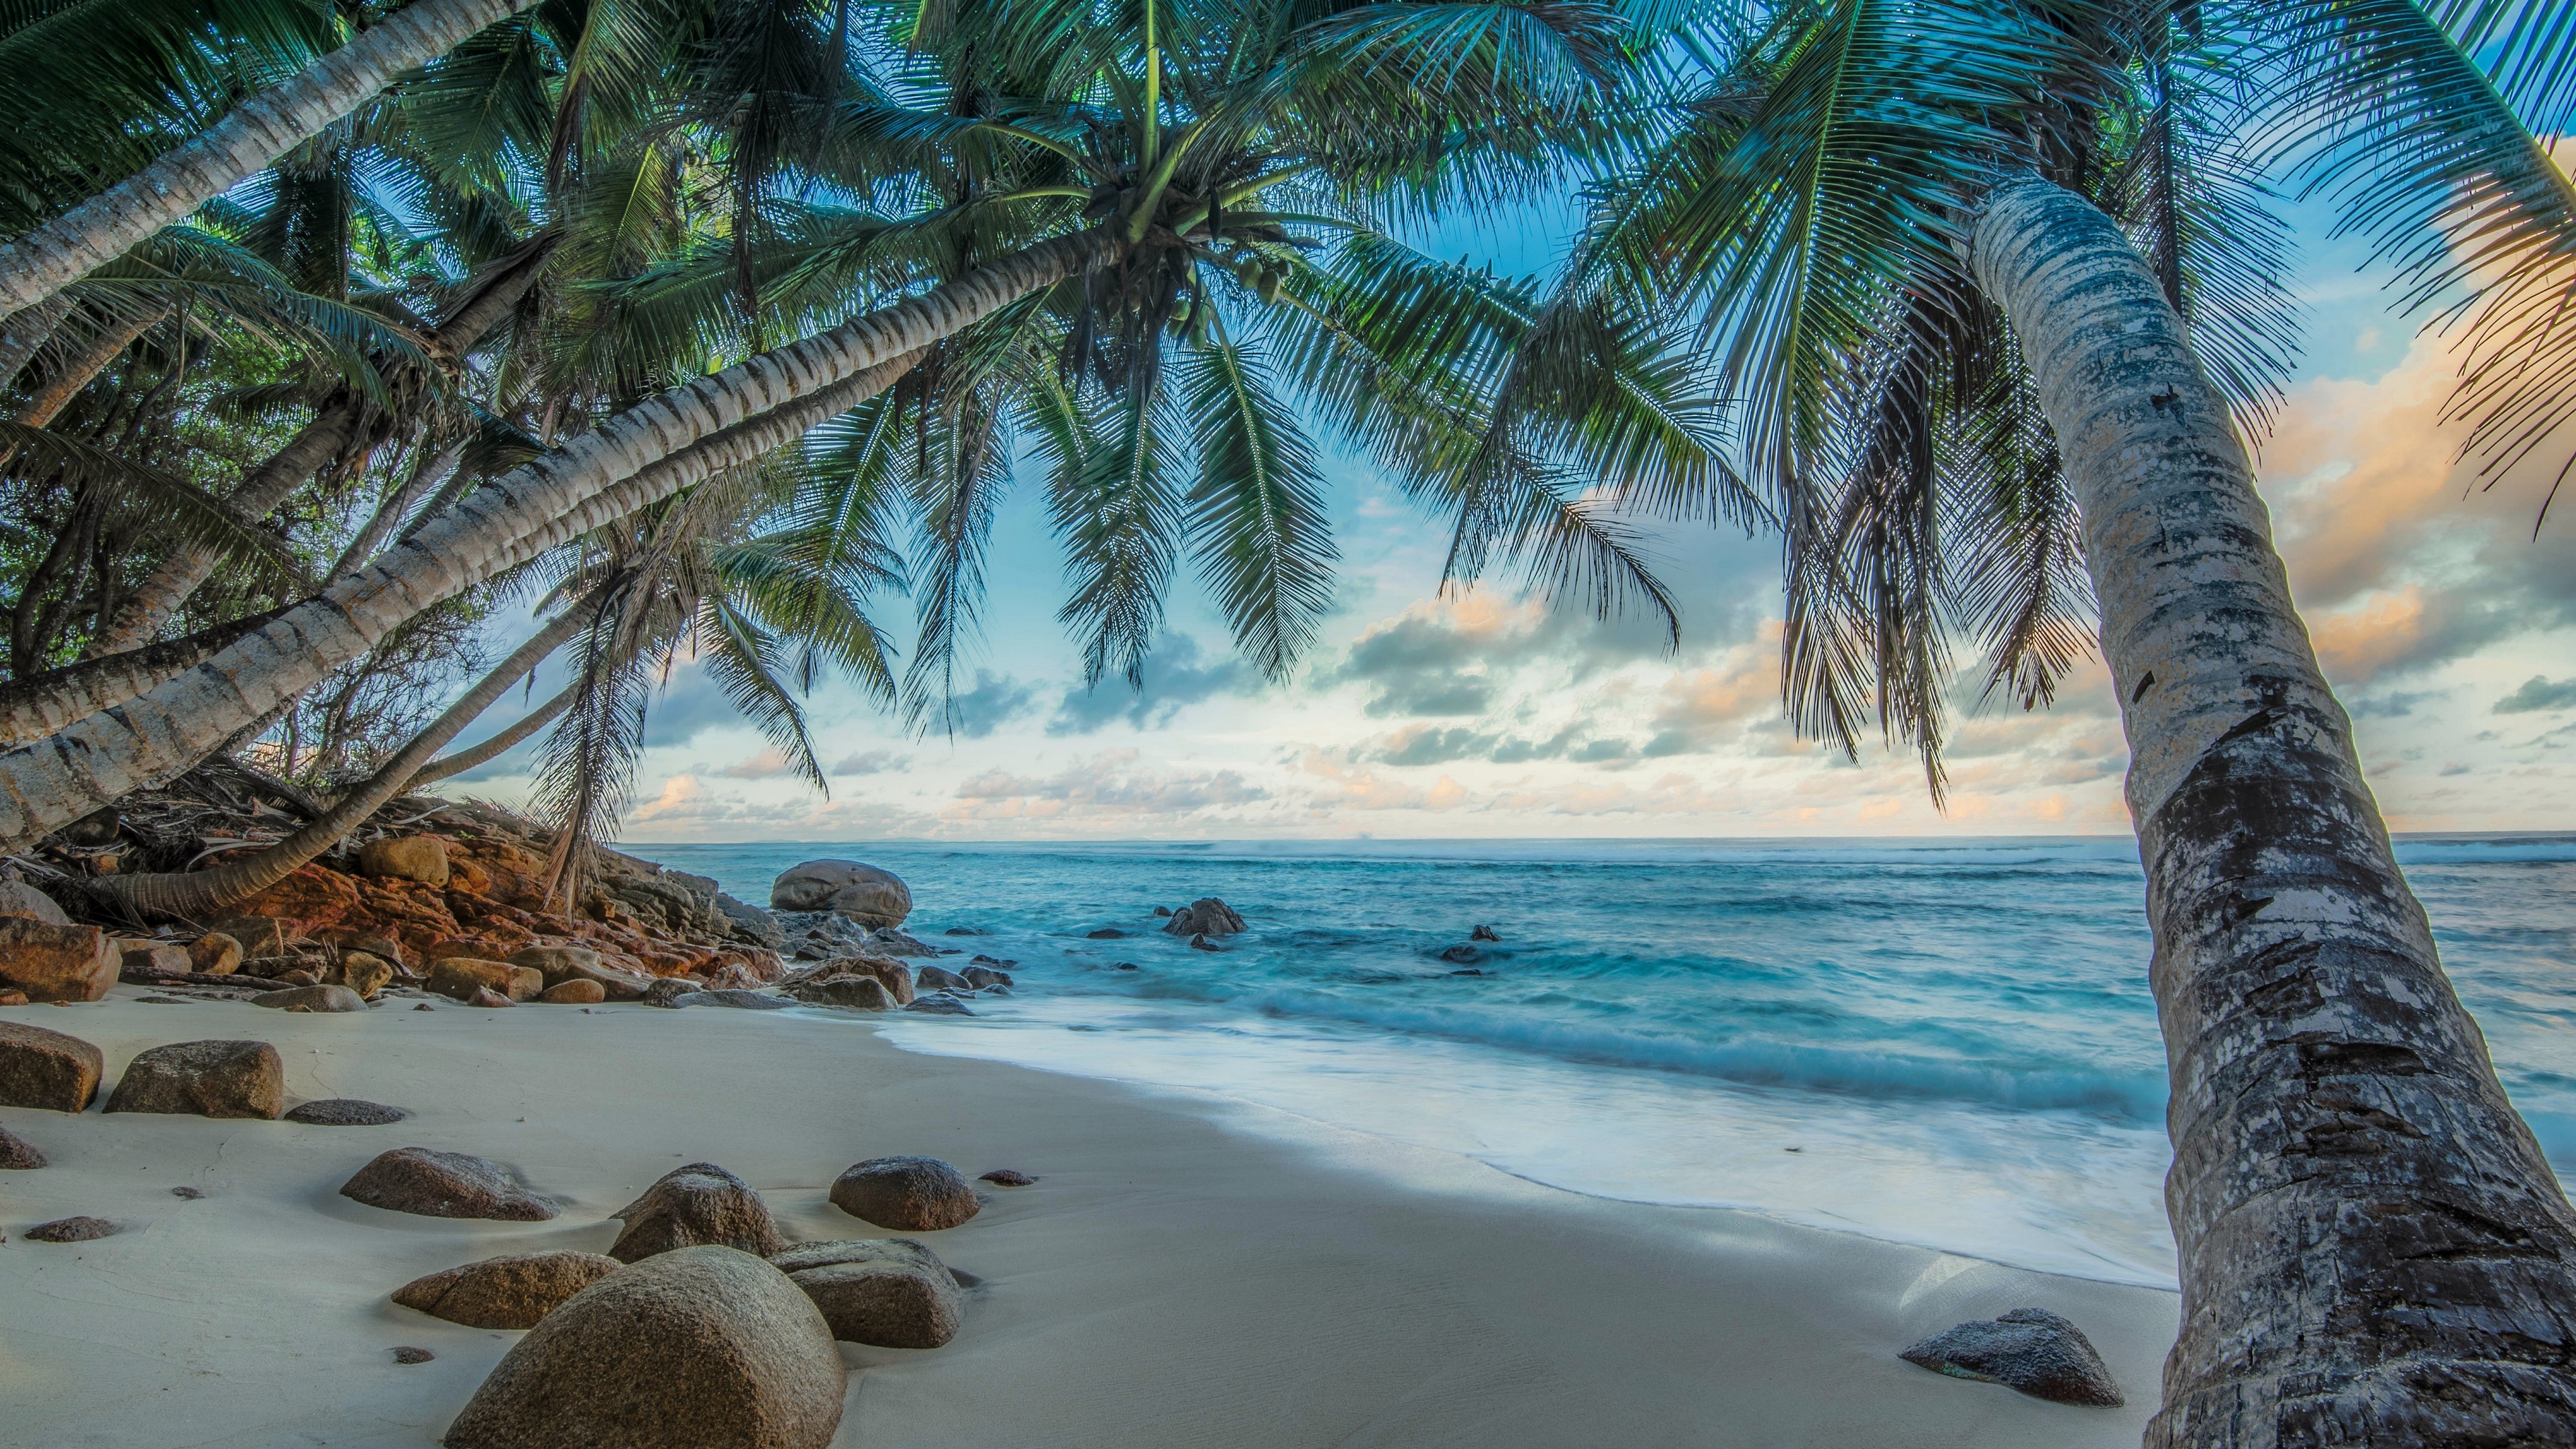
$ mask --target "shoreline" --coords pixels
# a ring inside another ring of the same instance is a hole
[[[0,1109],[0,1122],[52,1156],[48,1169],[0,1174],[0,1290],[21,1305],[0,1341],[1,1444],[429,1445],[517,1334],[463,1328],[390,1305],[385,1295],[411,1278],[500,1252],[605,1247],[617,1230],[604,1216],[679,1162],[718,1161],[759,1188],[790,1239],[875,1235],[824,1201],[832,1176],[858,1158],[909,1151],[1038,1175],[1036,1187],[989,1190],[982,1215],[923,1241],[980,1279],[958,1339],[932,1352],[842,1348],[856,1372],[837,1444],[876,1448],[977,1439],[1059,1445],[1575,1444],[2134,1446],[2153,1403],[2179,1305],[2174,1292],[2024,1270],[1727,1208],[1653,1206],[1542,1185],[1481,1162],[1209,1093],[903,1049],[862,1018],[621,1006],[575,1010],[294,1015],[228,1002],[146,1005],[121,986],[103,1003],[8,1013],[102,1046],[112,1081],[135,1051],[175,1040],[257,1036],[279,1047],[290,1100],[356,1095],[406,1108],[410,1121],[371,1128]],[[2026,1305],[2066,1313],[2092,1337],[2130,1401],[2120,1409],[2075,1409],[1925,1372],[1894,1356],[1924,1334]],[[507,1162],[567,1207],[553,1222],[516,1224],[405,1217],[339,1199],[336,1186],[377,1152],[416,1144]],[[67,1246],[25,1242],[27,1225],[84,1212],[119,1223],[116,1237]],[[430,1348],[434,1363],[395,1365],[399,1345]]]

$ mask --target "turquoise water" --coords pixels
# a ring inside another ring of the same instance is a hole
[[[1045,844],[808,843],[635,847],[761,902],[775,873],[800,859],[842,855],[896,870],[914,890],[916,935],[1017,961],[1018,996],[976,1003],[977,1017],[867,1019],[905,1047],[1233,1096],[1359,1130],[1470,1154],[1517,1175],[1583,1192],[1647,1201],[1736,1206],[2056,1271],[2170,1285],[2174,1251],[2162,1214],[2164,1060],[2143,972],[2148,944],[2134,844],[2106,838],[1920,842],[1600,841]],[[2511,1091],[2562,1173],[2576,1172],[2576,836],[2406,840],[2399,852]],[[1157,933],[1152,906],[1224,897],[1252,927],[1214,954]],[[1502,936],[1470,964],[1441,959],[1480,923]],[[972,941],[938,936],[958,925],[989,933]]]

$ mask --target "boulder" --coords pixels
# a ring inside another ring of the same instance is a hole
[[[307,1125],[340,1126],[363,1126],[386,1125],[404,1120],[408,1114],[401,1109],[360,1099],[335,1099],[305,1102],[285,1112],[284,1120]]]
[[[902,1010],[915,1013],[972,1016],[976,1014],[956,998],[944,995],[934,995],[919,998],[905,1005]]]
[[[25,882],[14,880],[0,880],[0,916],[30,918],[50,925],[67,926],[72,924],[59,905],[48,895]]]
[[[252,998],[253,1005],[307,1013],[341,1013],[364,1012],[370,1009],[364,997],[349,987],[333,984],[317,984],[263,993]]]
[[[676,978],[665,977],[653,980],[640,999],[648,1006],[675,1008],[688,1004],[697,993],[696,984]]]
[[[566,1250],[496,1257],[431,1274],[404,1285],[390,1296],[394,1303],[469,1327],[498,1330],[530,1330],[560,1305],[601,1278],[623,1267],[616,1259],[593,1253]]]
[[[99,1047],[81,1039],[49,1029],[0,1021],[0,1106],[23,1107],[77,1113],[85,1110],[93,1100],[102,1077],[104,1060]]]
[[[192,971],[206,975],[228,975],[237,971],[244,958],[244,951],[240,942],[228,934],[221,932],[206,932],[187,947]]]
[[[917,958],[956,954],[955,950],[935,947],[896,927],[878,926],[866,930],[861,945],[869,952],[879,956]]]
[[[590,1005],[603,1003],[607,998],[606,990],[598,981],[575,978],[565,980],[544,990],[537,999],[546,1004]]]
[[[30,1004],[25,992],[12,988],[0,991],[0,1007],[16,1007]]]
[[[905,1239],[803,1243],[774,1256],[771,1261],[814,1301],[836,1339],[877,1347],[917,1349],[939,1348],[955,1336],[962,1322],[963,1302],[956,1279],[927,1246]]]
[[[445,840],[432,836],[414,836],[398,838],[386,837],[367,842],[359,851],[358,862],[360,872],[369,877],[409,880],[442,889],[449,883],[450,867]]]
[[[607,1449],[826,1449],[840,1423],[847,1372],[821,1311],[786,1275],[756,1256],[713,1244],[677,1250],[607,1274],[556,1308],[507,1353],[444,1433],[446,1449]]]
[[[772,884],[772,909],[791,911],[830,911],[865,926],[899,927],[911,912],[912,900],[906,883],[892,873],[853,861],[828,859],[803,862],[778,875]]]
[[[1472,927],[1470,941],[1499,943],[1501,939],[1497,932],[1490,926],[1480,924]]]
[[[118,980],[122,957],[110,937],[93,926],[56,926],[29,916],[0,916],[0,987],[19,990],[32,1002],[101,1000]]]
[[[405,972],[408,957],[399,941],[387,936],[360,936],[346,942],[347,949],[372,955],[387,962],[398,972]]]
[[[970,987],[979,990],[995,987],[1009,988],[1015,985],[1015,980],[1007,973],[980,965],[971,965],[961,974]]]
[[[898,1004],[882,982],[872,976],[855,975],[806,982],[786,989],[797,999],[811,1004],[874,1011],[890,1010]]]
[[[1166,933],[1183,936],[1205,935],[1213,937],[1239,933],[1246,929],[1246,924],[1241,916],[1220,899],[1210,897],[1201,899],[1173,912],[1171,919],[1163,929]]]
[[[756,1191],[720,1166],[701,1162],[679,1168],[659,1179],[637,1200],[613,1215],[625,1225],[608,1255],[626,1264],[685,1247],[719,1244],[766,1256],[777,1252],[783,1244],[764,1201]]]
[[[343,986],[362,997],[373,997],[392,981],[395,973],[391,963],[371,953],[351,950],[344,955],[326,978],[326,983]]]
[[[832,975],[862,974],[874,977],[884,986],[896,1005],[909,1004],[916,995],[913,969],[893,957],[863,955],[836,959],[830,963],[829,969]]]
[[[713,905],[733,926],[733,934],[774,950],[785,942],[785,931],[776,919],[767,911],[742,901],[720,891],[713,897]]]
[[[542,1221],[554,1218],[560,1210],[553,1202],[526,1189],[507,1168],[480,1157],[409,1146],[382,1153],[363,1167],[340,1188],[341,1195],[366,1205],[423,1216],[510,1221]]]
[[[42,1224],[28,1230],[24,1236],[30,1241],[52,1243],[73,1243],[91,1241],[114,1235],[118,1231],[114,1224],[106,1220],[90,1216],[76,1216]]]
[[[543,991],[544,975],[536,970],[499,961],[460,956],[440,959],[430,963],[425,985],[428,990],[460,1000],[470,1000],[477,990],[487,990],[516,1001]]]
[[[215,923],[209,930],[235,940],[245,959],[263,959],[287,955],[295,943],[302,939],[302,933],[291,922],[267,916],[248,916]]]
[[[2060,1403],[2089,1406],[2119,1406],[2125,1402],[2118,1386],[2089,1340],[2071,1321],[2041,1308],[2017,1308],[1995,1319],[1966,1322],[1914,1344],[1899,1353],[1904,1360],[1953,1377],[1999,1383],[2034,1397]]]
[[[981,1175],[980,1180],[1001,1186],[1016,1187],[1032,1185],[1038,1181],[1037,1177],[1012,1169],[998,1169]]]
[[[580,947],[553,945],[533,945],[514,953],[507,959],[510,965],[538,970],[547,990],[571,980],[590,980],[601,988],[607,1000],[640,1000],[653,978],[609,966],[597,951]]]
[[[110,1098],[105,1111],[187,1115],[221,1118],[277,1119],[283,1110],[283,1070],[278,1051],[267,1042],[251,1040],[207,1040],[163,1045],[140,1053],[130,1062]]]
[[[845,1212],[878,1226],[903,1231],[936,1231],[952,1228],[972,1219],[980,1210],[980,1202],[964,1177],[946,1161],[920,1156],[889,1156],[862,1161],[845,1170],[830,1190],[830,1202]]]
[[[145,939],[119,939],[115,942],[120,958],[119,980],[135,984],[152,984],[168,978],[190,974],[194,965],[184,949],[170,942]]]
[[[756,1010],[786,1009],[794,1004],[790,999],[765,992],[734,988],[692,990],[676,1004],[695,1006],[712,1006]]]
[[[966,977],[936,965],[925,965],[916,969],[916,983],[918,988],[926,990],[970,990],[975,989]]]
[[[512,1008],[517,1004],[514,1000],[487,987],[477,987],[470,995],[464,998],[464,1004],[480,1008]]]
[[[0,1170],[32,1170],[44,1168],[49,1161],[38,1148],[0,1127]]]

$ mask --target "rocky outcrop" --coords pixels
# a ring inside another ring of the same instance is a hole
[[[85,1110],[95,1097],[103,1072],[104,1056],[98,1047],[84,1040],[50,1029],[0,1020],[0,1105],[77,1113]]]
[[[613,1215],[625,1225],[608,1256],[626,1263],[687,1247],[718,1244],[765,1256],[777,1252],[783,1244],[764,1201],[754,1189],[718,1165],[700,1162],[676,1169],[654,1183],[641,1197]]]
[[[508,964],[539,971],[546,990],[576,979],[599,985],[606,999],[639,1000],[655,978],[609,966],[597,950],[579,946],[538,944],[513,953]]]
[[[253,998],[254,1005],[296,1012],[319,1013],[360,1013],[369,1009],[366,999],[351,988],[334,984],[316,984],[260,994]]]
[[[913,903],[906,883],[890,872],[854,861],[828,859],[803,862],[780,874],[773,882],[771,908],[786,911],[829,911],[867,927],[899,927],[909,915]]]
[[[732,923],[736,935],[746,937],[772,950],[780,949],[784,944],[787,932],[770,912],[741,901],[729,894],[718,892],[713,899],[713,906]]]
[[[772,1262],[815,1302],[836,1339],[877,1347],[933,1350],[953,1339],[963,1321],[963,1299],[954,1276],[928,1247],[907,1238],[798,1244],[774,1256]]]
[[[1170,920],[1163,928],[1166,933],[1185,937],[1201,935],[1216,937],[1244,932],[1247,927],[1242,917],[1219,898],[1203,898],[1173,912]]]
[[[484,1158],[417,1147],[406,1147],[382,1153],[341,1186],[340,1195],[369,1206],[424,1216],[511,1221],[544,1221],[559,1214],[556,1204],[524,1187],[509,1170]]]
[[[419,1278],[393,1292],[392,1302],[467,1327],[500,1330],[524,1330],[536,1327],[549,1313],[596,1281],[624,1266],[614,1258],[580,1251],[555,1251],[490,1258]]]
[[[934,965],[926,965],[917,969],[915,978],[918,989],[927,990],[953,990],[966,991],[975,989],[967,978],[959,974]]]
[[[446,1449],[570,1449],[573,1445],[624,1449],[825,1449],[834,1436],[844,1404],[847,1373],[821,1311],[785,1274],[758,1257],[718,1245],[669,1252],[608,1274],[555,1309],[506,1354],[444,1434]]]
[[[542,992],[546,983],[542,972],[530,967],[515,966],[507,962],[459,956],[438,959],[429,964],[425,985],[427,990],[459,1000],[470,1000],[477,991],[489,991],[513,1001],[528,999]]]
[[[781,987],[803,999],[816,999],[804,989],[856,978],[872,979],[882,987],[892,1005],[904,1005],[915,998],[913,969],[892,958],[860,955],[835,957],[816,966],[802,967],[782,978]],[[854,999],[829,1004],[857,1004],[869,999],[862,989]]]
[[[285,1112],[283,1120],[308,1125],[337,1126],[365,1126],[388,1125],[404,1120],[408,1114],[398,1108],[360,1099],[333,1098],[303,1103]]]
[[[1965,1322],[1904,1349],[1900,1358],[1948,1376],[2003,1384],[2025,1394],[2058,1403],[2089,1406],[2120,1406],[2125,1399],[2096,1350],[2072,1322],[2045,1309],[2017,1308],[1995,1319]]]
[[[915,1156],[889,1156],[862,1161],[849,1168],[832,1184],[830,1201],[843,1211],[878,1226],[901,1231],[936,1231],[956,1227],[978,1214],[981,1205],[969,1183],[953,1166],[939,1159]]]
[[[267,1042],[251,1040],[206,1040],[165,1045],[142,1052],[130,1062],[107,1104],[106,1111],[187,1115],[221,1118],[277,1119],[283,1111],[283,1067],[276,1049]]]
[[[56,925],[27,915],[0,916],[0,988],[18,991],[32,1002],[101,1000],[117,981],[123,960],[115,942],[97,927],[77,925]]]
[[[407,880],[438,888],[445,888],[451,875],[445,842],[436,836],[423,835],[404,837],[384,837],[366,843],[359,852],[357,862],[362,873],[372,878]]]
[[[48,1165],[48,1160],[40,1149],[0,1127],[0,1170],[38,1170]]]

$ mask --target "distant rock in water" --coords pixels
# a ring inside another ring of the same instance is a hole
[[[1152,914],[1157,918],[1168,919],[1175,913],[1168,907],[1158,905],[1153,908]]]
[[[1169,923],[1163,928],[1166,933],[1181,936],[1221,936],[1239,933],[1247,929],[1244,919],[1221,899],[1211,897],[1201,899],[1172,913]]]
[[[917,989],[930,990],[948,989],[953,990],[973,990],[973,986],[966,977],[934,965],[926,965],[916,969],[915,982]]]
[[[912,899],[905,882],[890,872],[851,860],[825,859],[800,863],[774,878],[771,907],[780,911],[830,911],[868,927],[899,927],[912,910]]]
[[[1086,932],[1086,939],[1100,940],[1109,939],[1120,939],[1129,935],[1126,931],[1112,927],[1103,927]]]
[[[973,927],[957,926],[946,929],[942,934],[952,937],[974,937],[989,934],[984,931]]]
[[[2017,1308],[1995,1319],[1965,1322],[1902,1350],[1901,1359],[1949,1376],[2003,1384],[2031,1396],[2059,1403],[2089,1406],[2121,1406],[2125,1401],[2110,1372],[2084,1334],[2069,1320],[2040,1308]]]
[[[1502,939],[1494,929],[1488,925],[1478,924],[1471,931],[1470,941],[1499,943]]]
[[[1440,954],[1440,959],[1455,964],[1472,964],[1483,960],[1483,952],[1474,944],[1458,944],[1445,948]]]

